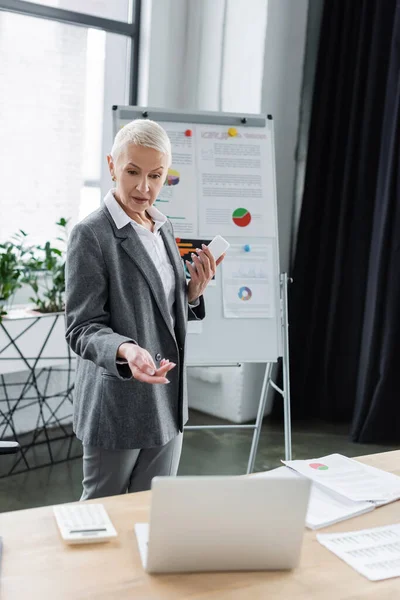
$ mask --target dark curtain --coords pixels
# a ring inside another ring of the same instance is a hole
[[[309,146],[303,200],[289,300],[292,416],[303,418],[316,417],[335,422],[350,422],[353,440],[363,442],[391,442],[400,440],[400,276],[399,150],[400,122],[399,74],[400,0],[326,0],[322,20],[309,140]]]

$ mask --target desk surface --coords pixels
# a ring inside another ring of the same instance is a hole
[[[3,538],[3,556],[1,578],[1,600],[74,600],[87,599],[106,600],[136,598],[143,600],[182,599],[252,599],[279,598],[291,600],[303,599],[346,600],[392,600],[399,596],[400,580],[395,579],[372,583],[360,575],[317,542],[315,532],[306,529],[300,566],[292,572],[252,572],[214,573],[149,576],[142,569],[133,528],[134,523],[147,521],[150,492],[107,498],[102,500],[119,535],[117,540],[104,544],[69,547],[62,542],[50,506],[0,514],[0,534]],[[327,528],[321,531],[337,532],[391,524],[400,520],[400,501],[375,510],[370,513]],[[400,475],[400,450],[358,458],[363,462]]]

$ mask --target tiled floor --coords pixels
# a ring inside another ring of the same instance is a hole
[[[0,512],[73,501],[79,499],[81,491],[82,465],[80,457],[72,460],[48,467],[44,467],[19,474],[0,479]],[[179,474],[183,475],[242,474],[246,472],[252,436],[252,431],[221,431],[204,430],[200,431],[186,431]],[[317,457],[334,452],[339,452],[348,456],[355,456],[396,449],[390,446],[363,445],[351,443],[348,438],[346,427],[329,425],[318,422],[309,423],[295,423],[292,428],[292,444],[293,458]],[[265,419],[262,430],[255,466],[255,471],[267,470],[278,466],[284,455],[284,445],[283,426]],[[221,424],[223,421],[191,410],[190,425],[207,424]],[[53,451],[61,457],[67,448],[67,441],[62,444],[55,442]],[[75,441],[73,451],[75,455],[80,453],[79,441]],[[45,447],[35,450],[38,463]],[[7,461],[10,457],[2,457],[0,461]]]

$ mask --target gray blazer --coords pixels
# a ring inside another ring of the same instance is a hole
[[[107,208],[104,205],[73,228],[68,245],[66,269],[66,338],[71,348],[77,355],[73,418],[74,431],[83,444],[110,449],[146,448],[165,444],[180,432],[188,418],[185,366],[185,343],[187,319],[203,319],[205,314],[203,297],[198,307],[191,309],[188,304],[187,289],[183,267],[170,222],[166,223],[160,230],[176,276],[175,325],[173,330],[167,306],[167,301],[160,276],[131,223],[118,230]],[[128,365],[116,365],[117,348],[126,341],[133,341],[149,351],[157,365],[164,356],[178,365],[168,375],[171,384],[159,385],[142,383],[132,378]]]

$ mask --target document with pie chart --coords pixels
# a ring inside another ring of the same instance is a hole
[[[300,474],[349,499],[356,502],[371,501],[380,505],[400,499],[400,477],[357,461],[336,453],[316,459],[281,461],[286,465]]]
[[[272,199],[275,193],[274,183],[267,165],[272,161],[270,133],[265,129],[241,126],[233,129],[234,135],[229,135],[228,127],[220,125],[197,125],[196,130],[196,150],[199,209],[199,235],[212,235],[258,237],[274,237],[276,230],[275,218]]]
[[[168,122],[163,124],[171,141],[172,153],[172,164],[168,172],[165,184],[162,188],[155,204],[156,208],[168,217],[173,225],[175,235],[179,237],[196,237],[198,229],[198,216],[196,196],[195,138],[195,130],[192,124]]]
[[[225,318],[273,318],[275,314],[272,260],[272,246],[261,246],[257,248],[252,248],[251,255],[244,253],[242,247],[232,247],[222,264],[223,308]]]

